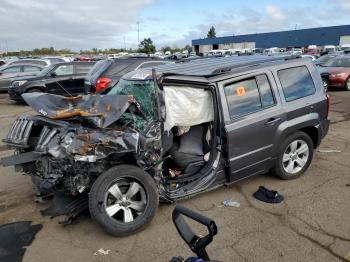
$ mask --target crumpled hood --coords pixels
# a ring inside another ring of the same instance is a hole
[[[75,120],[83,122],[87,122],[99,128],[105,128],[116,122],[129,107],[129,99],[127,95],[84,95],[73,97],[67,97],[44,93],[24,93],[22,96],[26,103],[36,111],[42,115],[51,119],[71,120]]]

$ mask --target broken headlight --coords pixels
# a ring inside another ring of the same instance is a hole
[[[62,147],[66,148],[72,144],[73,142],[74,133],[70,132],[71,133],[68,133],[63,137],[61,145]]]

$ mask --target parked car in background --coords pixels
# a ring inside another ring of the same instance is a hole
[[[307,58],[311,60],[312,61],[316,61],[317,59],[317,57],[313,55],[309,55],[305,54],[307,55],[301,55],[302,58]]]
[[[321,76],[323,80],[325,87],[329,87],[333,88],[342,89],[348,91],[350,91],[350,56],[342,55],[333,58],[326,62],[321,65]]]
[[[317,46],[315,45],[309,45],[307,48],[306,54],[318,56],[319,55],[319,51]]]
[[[64,62],[66,63],[53,64],[45,68],[35,76],[18,78],[12,84],[8,90],[10,99],[23,103],[22,94],[32,92],[42,92],[54,94],[64,95],[66,96],[84,94],[84,77],[94,64],[94,62]]]
[[[88,56],[79,56],[74,60],[79,61],[91,62],[92,60],[92,58]]]
[[[7,63],[7,65],[24,64],[30,64],[44,66],[44,67],[49,65],[51,64],[50,60],[42,59],[19,59]]]
[[[131,71],[141,68],[153,67],[167,63],[171,63],[171,61],[166,60],[154,57],[123,57],[116,59],[111,59],[98,61],[91,69],[85,77],[85,93],[105,93],[109,91],[109,89],[115,85],[123,75]]]
[[[321,65],[327,62],[333,58],[339,55],[335,53],[332,54],[330,54],[324,55],[316,59],[315,64],[319,66],[323,66]]]
[[[43,60],[47,60],[50,61],[50,64],[53,64],[65,62],[69,62],[70,61],[66,61],[63,57],[42,57]]]
[[[5,91],[7,92],[9,87],[10,87],[12,82],[17,78],[20,77],[29,76],[33,76],[40,72],[44,67],[40,65],[28,64],[14,64],[0,68],[0,91]]]
[[[116,54],[108,54],[107,59],[115,59],[120,57],[120,55]]]

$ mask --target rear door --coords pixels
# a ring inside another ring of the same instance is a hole
[[[2,70],[0,76],[0,90],[7,90],[11,83],[15,78],[20,76],[22,69],[22,67],[18,65],[13,65],[15,66],[10,66]]]
[[[42,68],[37,66],[28,65],[24,65],[23,68],[23,72],[19,74],[22,76],[28,76],[35,75],[40,72]]]
[[[94,63],[85,63],[84,62],[80,63],[74,64],[74,76],[72,77],[73,83],[72,88],[71,86],[70,92],[75,95],[81,95],[85,93],[84,80],[84,78],[91,68],[92,68],[93,64]]]
[[[73,86],[73,82],[74,68],[73,64],[60,64],[62,65],[57,65],[57,67],[52,71],[50,73],[47,80],[46,81],[46,89],[45,91],[49,93],[57,94],[66,96],[71,94],[70,90],[71,90]],[[54,76],[51,74],[54,73]]]
[[[258,72],[226,80],[219,83],[219,87],[223,110],[227,142],[226,147],[227,157],[230,173],[230,181],[236,181],[249,176],[266,171],[272,166],[273,160],[273,149],[274,145],[277,141],[277,130],[279,126],[285,119],[285,113],[282,107],[279,93],[272,74],[268,71],[260,71]]]

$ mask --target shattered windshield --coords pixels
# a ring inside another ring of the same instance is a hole
[[[129,80],[121,79],[111,90],[107,95],[124,95],[133,96],[140,108],[141,113],[136,113],[130,110],[124,113],[120,119],[124,124],[130,125],[137,130],[141,131],[145,131],[154,117],[155,95],[155,86],[153,80]]]

